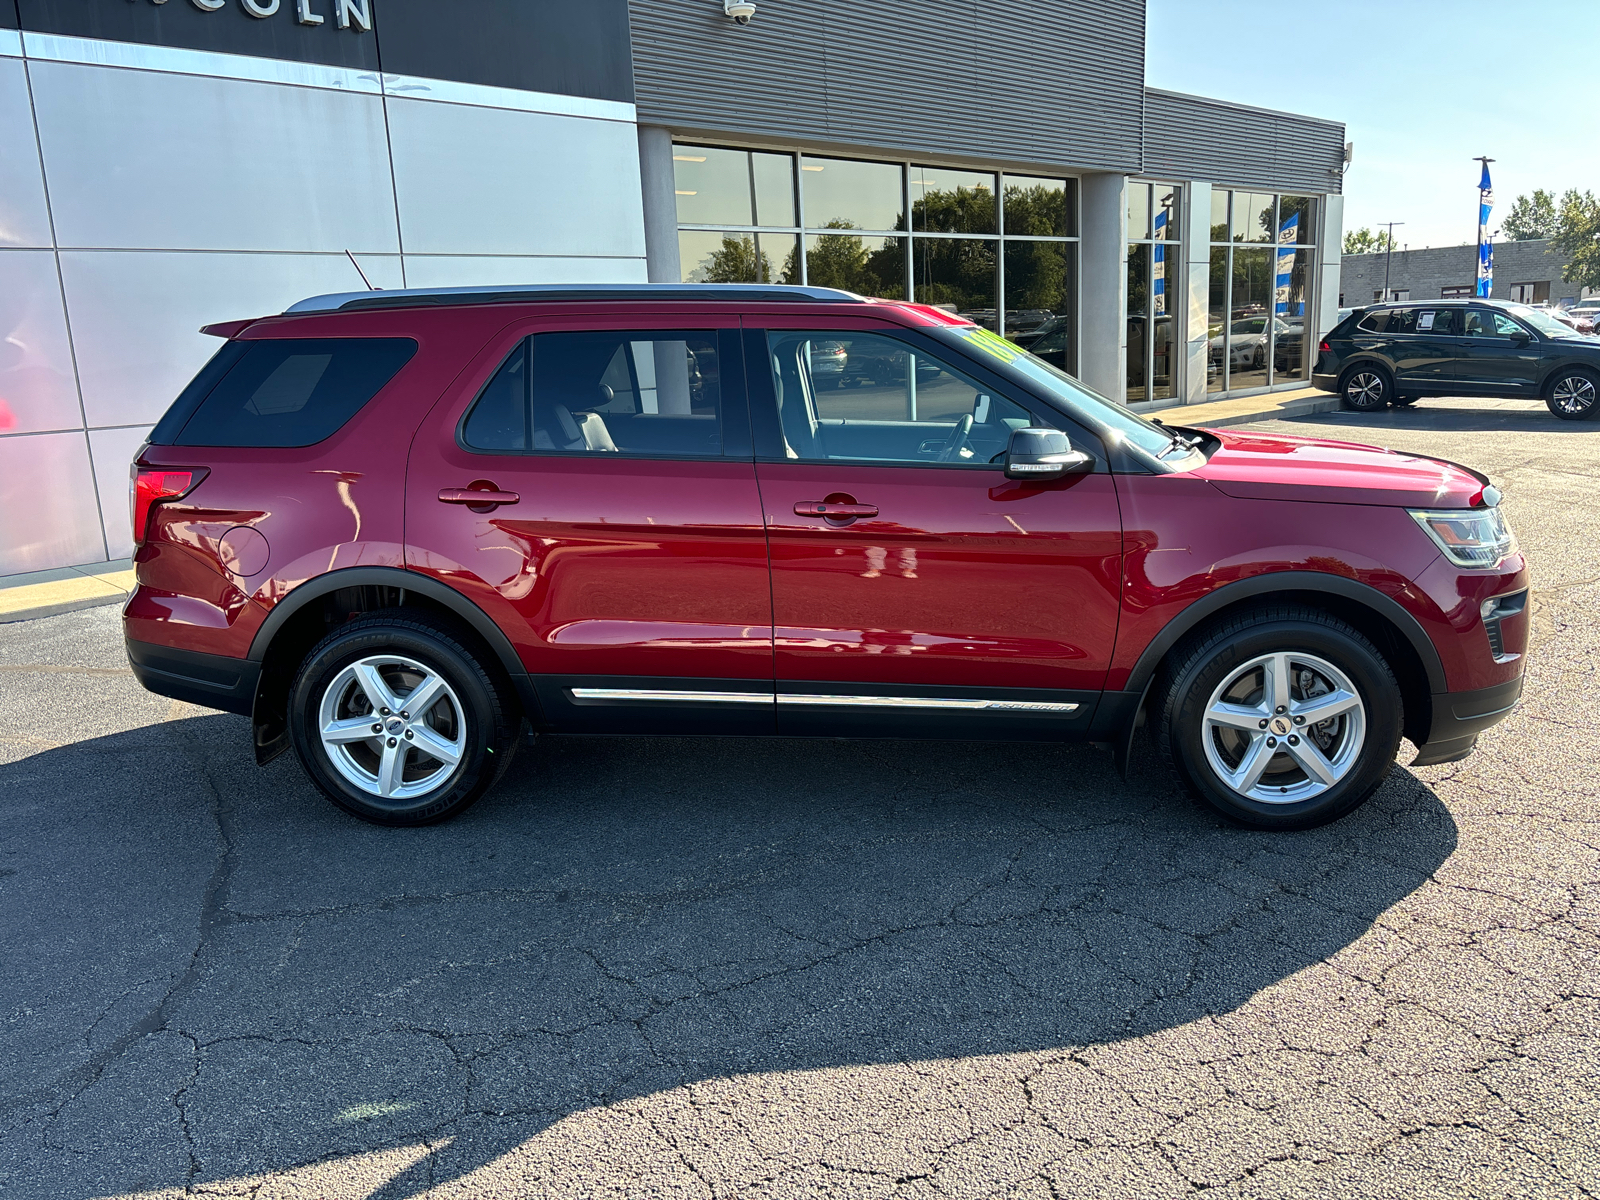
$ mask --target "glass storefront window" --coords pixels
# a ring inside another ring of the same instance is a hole
[[[1211,229],[1211,242],[1225,242],[1229,240],[1229,201],[1232,193],[1221,189],[1212,190],[1210,223]]]
[[[1042,237],[1061,236],[1077,236],[1077,180],[1007,175],[1004,184],[1004,219],[1006,235]]]
[[[1270,345],[1269,325],[1274,289],[1274,251],[1267,249],[1239,249],[1233,251],[1229,308],[1229,389],[1234,390],[1267,386]]]
[[[1151,185],[1144,183],[1131,183],[1127,184],[1127,238],[1131,240],[1141,240],[1150,238],[1151,208]]]
[[[1227,387],[1227,364],[1226,349],[1228,261],[1231,250],[1226,246],[1216,246],[1211,249],[1208,312],[1207,392],[1221,392]],[[1227,227],[1225,220],[1221,228],[1225,235]],[[1224,217],[1227,210],[1224,202]]]
[[[914,261],[915,301],[944,307],[992,330],[998,321],[995,304],[996,243],[990,239],[914,239]]]
[[[1281,244],[1307,245],[1315,241],[1313,224],[1314,208],[1312,198],[1286,195],[1279,198],[1278,223],[1279,235],[1276,240]]]
[[[800,283],[797,236],[790,234],[745,233],[684,230],[679,233],[681,276],[684,282],[705,283]]]
[[[1150,322],[1149,311],[1151,298],[1150,245],[1135,243],[1129,246],[1127,261],[1127,399],[1130,403],[1149,399],[1146,365],[1150,346]]]
[[[807,282],[814,286],[839,288],[870,297],[886,299],[904,299],[906,290],[906,238],[864,236],[850,232],[806,236]]]
[[[675,146],[673,151],[678,220],[683,225],[750,225],[791,226],[795,224],[793,155],[740,151],[709,147]]]
[[[995,178],[994,174],[938,169],[913,165],[910,169],[909,182],[913,214],[912,229],[919,232],[991,234],[997,232]]]
[[[1269,243],[1275,241],[1273,218],[1276,197],[1269,194],[1234,192],[1233,197],[1233,212],[1232,241],[1249,243]]]
[[[801,159],[801,178],[806,228],[845,228],[892,231],[906,229],[902,167],[898,164],[866,162],[808,156]]]
[[[1004,266],[1005,336],[1044,360],[1071,374],[1077,371],[1077,243],[1069,242],[1007,240],[1004,245]]]
[[[1308,301],[1311,252],[1306,250],[1279,249],[1276,253],[1274,365],[1274,381],[1303,380],[1309,377],[1310,356],[1306,344],[1306,331],[1310,321]]]

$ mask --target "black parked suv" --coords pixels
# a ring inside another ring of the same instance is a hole
[[[1448,300],[1375,305],[1353,313],[1322,340],[1312,381],[1315,387],[1340,394],[1345,408],[1370,412],[1390,404],[1403,405],[1427,395],[1543,398],[1554,415],[1565,420],[1591,419],[1600,411],[1600,338],[1584,335],[1529,306],[1494,301]]]

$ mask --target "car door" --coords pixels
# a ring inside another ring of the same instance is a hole
[[[1452,390],[1456,381],[1456,363],[1463,350],[1462,340],[1457,336],[1459,312],[1451,308],[1433,308],[1422,306],[1391,311],[1385,332],[1389,340],[1397,390],[1402,393],[1440,393]]]
[[[1463,391],[1480,395],[1523,396],[1537,395],[1542,344],[1538,337],[1505,312],[1489,308],[1470,308],[1465,311],[1463,351],[1459,376]]]
[[[1122,535],[1115,488],[1100,446],[1073,428],[1074,445],[1097,455],[1096,471],[1056,481],[1010,482],[998,462],[1013,429],[1044,424],[1064,429],[1067,419],[1029,398],[1012,394],[956,350],[904,329],[836,318],[819,328],[798,315],[746,333],[757,466],[770,545],[779,732],[863,735],[1056,738],[1086,727],[1105,680],[1116,632],[1121,578]],[[870,372],[840,387],[810,367],[816,346],[842,344],[853,363],[871,364]]]
[[[765,537],[751,453],[737,316],[643,316],[524,320],[503,330],[430,413],[412,445],[407,482],[406,562],[467,594],[507,632],[534,684],[546,723],[557,730],[773,731],[771,608]]]

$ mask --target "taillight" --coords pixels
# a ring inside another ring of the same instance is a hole
[[[144,467],[134,464],[131,470],[130,495],[134,544],[141,545],[144,541],[150,511],[153,504],[184,496],[202,481],[209,472],[207,468],[191,468],[177,469]]]
[[[1319,349],[1322,352],[1331,352],[1331,348],[1329,340],[1325,339],[1320,342]]]

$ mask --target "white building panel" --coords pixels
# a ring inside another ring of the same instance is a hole
[[[388,101],[392,152],[405,251],[410,253],[645,257],[636,126],[626,122],[393,98]]]
[[[164,252],[62,251],[62,269],[88,423],[91,428],[153,423],[216,349],[218,341],[197,331],[202,324],[274,314],[308,295],[361,288],[360,278],[344,255]],[[376,286],[390,289],[402,286],[398,256],[360,256],[362,268]]]
[[[0,250],[0,435],[83,428],[83,424],[55,256],[51,250]]]
[[[405,259],[407,283],[412,287],[441,287],[515,285],[558,283],[647,283],[644,258],[601,258],[481,256],[429,256],[407,255]]]
[[[105,560],[106,555],[87,441],[83,431],[0,437],[0,543],[0,576]]]
[[[104,525],[105,537],[109,559],[128,558],[133,552],[129,488],[131,463],[136,452],[148,435],[151,426],[143,425],[130,428],[96,430],[89,433],[92,466]]]
[[[82,248],[224,249],[381,252],[398,250],[381,97],[325,89],[35,60],[31,65],[35,105],[59,246]]]
[[[51,245],[49,220],[23,61],[19,58],[0,57],[0,246],[47,247]]]

